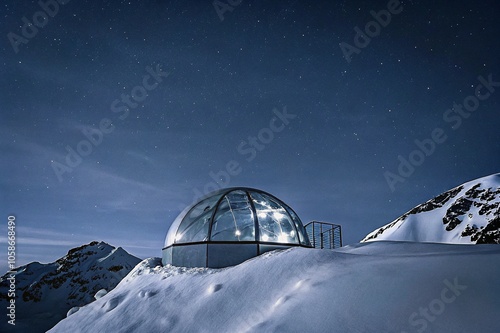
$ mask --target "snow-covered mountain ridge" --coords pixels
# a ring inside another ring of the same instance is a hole
[[[121,247],[116,248],[104,242],[95,241],[68,251],[67,255],[52,263],[44,264],[33,262],[15,269],[16,293],[16,326],[9,325],[5,319],[0,325],[0,332],[44,332],[63,319],[70,308],[87,304],[94,300],[94,295],[101,289],[112,290],[121,280],[141,260],[127,253]],[[9,300],[7,290],[9,273],[0,278],[0,307],[5,309]]]
[[[236,266],[222,269],[162,267],[160,258],[145,259],[108,294],[82,308],[57,324],[49,333],[86,332],[154,332],[199,333],[228,332],[282,333],[307,332],[311,333],[380,332],[412,333],[417,332],[463,333],[468,332],[496,333],[500,331],[500,324],[494,319],[500,312],[500,285],[496,282],[500,272],[500,247],[489,245],[472,246],[405,242],[368,242],[333,250],[294,248],[283,251],[267,253]]]
[[[500,174],[495,174],[468,182],[443,193],[428,201],[415,207],[392,222],[368,234],[361,242],[380,240],[454,243],[485,244],[500,244]]]

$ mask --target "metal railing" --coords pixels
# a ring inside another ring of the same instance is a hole
[[[315,248],[322,249],[332,249],[342,247],[342,239],[341,226],[333,223],[316,221],[311,221],[305,225],[305,227],[309,237],[311,245]]]

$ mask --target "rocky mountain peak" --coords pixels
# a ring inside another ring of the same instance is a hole
[[[437,196],[420,205],[415,207],[392,222],[368,234],[362,241],[385,240],[415,241],[424,242],[467,243],[483,244],[488,243],[500,244],[500,174],[495,174],[490,176],[481,178],[456,187]]]

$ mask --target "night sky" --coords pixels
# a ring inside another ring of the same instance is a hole
[[[305,222],[315,219],[342,224],[345,244],[351,244],[420,203],[464,182],[500,171],[500,118],[499,9],[498,1],[394,1],[230,1],[196,1],[96,1],[74,0],[55,6],[53,0],[45,0],[47,15],[37,1],[7,1],[1,3],[0,111],[2,246],[6,252],[8,215],[16,215],[18,265],[33,261],[50,262],[65,254],[69,248],[100,239],[142,257],[160,256],[165,234],[176,215],[198,195],[216,187],[214,177],[224,186],[250,186],[272,193],[290,205]],[[1,270],[6,270],[6,254],[0,257]]]

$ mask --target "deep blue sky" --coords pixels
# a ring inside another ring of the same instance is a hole
[[[182,207],[191,203],[196,189],[202,192],[211,179],[209,173],[224,170],[228,161],[238,161],[241,173],[231,177],[229,186],[243,185],[262,189],[286,201],[305,222],[314,219],[342,224],[345,244],[357,242],[373,229],[388,223],[416,205],[452,187],[472,179],[499,172],[500,152],[499,86],[455,128],[457,114],[447,122],[443,118],[448,108],[475,94],[479,75],[500,82],[498,3],[494,1],[401,1],[402,13],[392,15],[391,22],[347,63],[338,43],[345,42],[354,46],[355,26],[362,28],[373,19],[369,12],[386,9],[388,1],[246,1],[224,13],[222,22],[211,1],[69,1],[44,23],[37,33],[18,45],[17,54],[9,39],[9,32],[22,37],[23,16],[31,22],[41,8],[36,1],[9,1],[1,3],[0,103],[2,247],[6,247],[7,215],[16,215],[18,236],[18,265],[33,261],[50,262],[65,254],[70,247],[101,239],[141,257],[159,256],[167,229]],[[417,147],[414,141],[429,139],[434,129],[441,128],[446,138],[411,174],[391,190],[383,173],[398,173],[398,155],[408,158]],[[102,119],[111,119],[113,128],[79,165],[57,177],[52,166],[64,164],[68,146],[74,150],[85,137],[82,131],[98,127]],[[148,66],[170,73],[157,84],[150,78],[148,96],[126,111],[121,95],[140,94]],[[274,109],[296,116],[269,138],[269,123],[275,116]],[[237,151],[250,148],[250,138],[261,134],[267,143],[259,146],[255,156]],[[4,255],[0,260],[2,270],[6,269]],[[480,87],[482,96],[490,91]]]

